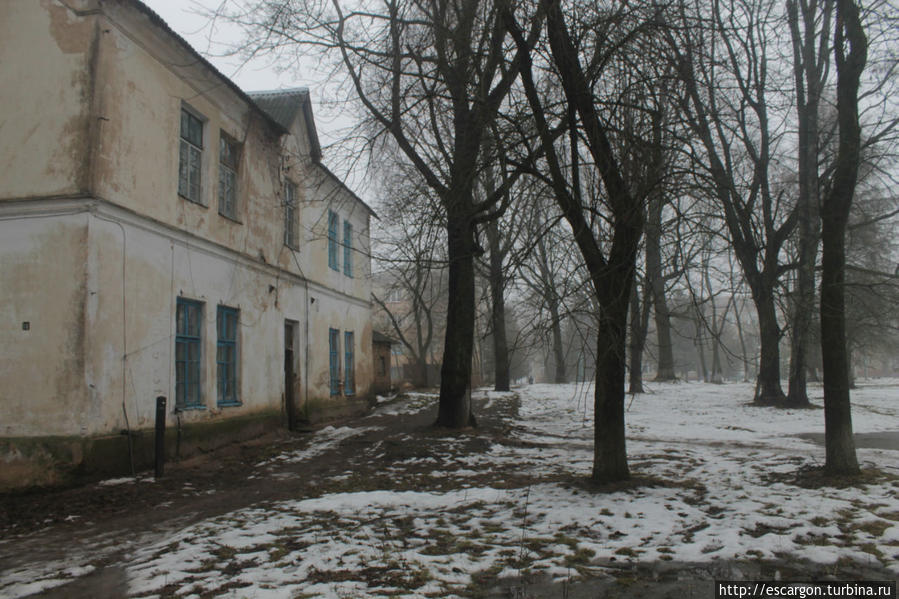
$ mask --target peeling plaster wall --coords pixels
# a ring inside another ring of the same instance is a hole
[[[0,5],[0,148],[0,169],[6,176],[0,177],[0,198],[27,198],[48,195],[64,195],[86,190],[90,156],[88,140],[91,128],[92,76],[97,39],[96,18],[88,10],[80,15],[51,0],[4,0]]]
[[[89,403],[84,377],[84,349],[86,341],[85,300],[88,216],[75,208],[62,215],[28,214],[9,219],[7,210],[0,211],[0,354],[0,436],[15,436],[35,434],[78,434],[86,432]]]
[[[11,0],[0,5],[0,107],[0,166],[16,176],[0,180],[0,437],[117,435],[123,428],[146,429],[153,425],[156,395],[169,397],[169,425],[176,423],[174,358],[176,298],[180,296],[204,302],[202,360],[203,408],[182,413],[185,424],[284,410],[284,319],[297,321],[297,397],[301,414],[346,401],[329,393],[328,327],[355,332],[356,398],[368,396],[372,378],[368,209],[309,158],[308,134],[301,118],[286,135],[129,2],[60,1]],[[238,407],[216,406],[216,307],[221,304],[240,309]],[[180,198],[177,189],[180,110],[184,105],[204,118],[202,205]],[[238,178],[238,218],[225,218],[218,211],[218,144],[221,131],[243,143]],[[344,220],[353,222],[354,277],[327,268],[327,212],[331,208]],[[283,244],[283,184],[289,177],[300,189],[300,250],[295,252]]]

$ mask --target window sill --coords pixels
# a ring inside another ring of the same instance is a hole
[[[178,197],[188,202],[204,208],[208,208],[208,206],[202,202],[197,200],[194,200],[190,198],[179,193],[178,192]]]
[[[192,405],[175,406],[175,412],[181,412],[198,410],[203,411],[207,409],[206,405],[202,404],[196,404]]]
[[[239,225],[243,225],[243,222],[236,217],[230,216],[219,211],[219,215],[225,219]]]
[[[219,402],[217,403],[217,407],[238,407],[242,406],[242,402],[240,401],[230,401],[226,402]]]

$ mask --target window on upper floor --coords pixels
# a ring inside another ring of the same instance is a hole
[[[334,212],[329,210],[328,215],[328,263],[330,268],[339,272],[339,264],[338,247],[339,243],[338,238],[339,216]]]
[[[178,194],[193,202],[202,203],[201,192],[201,183],[203,136],[204,122],[197,116],[182,107],[180,122],[179,167]]]
[[[295,250],[299,250],[299,234],[298,189],[296,184],[290,181],[286,181],[284,191],[284,244]]]
[[[352,242],[352,232],[353,228],[351,223],[345,220],[343,230],[343,250],[344,265],[343,263],[344,274],[353,278]]]
[[[219,187],[218,191],[219,213],[231,219],[237,220],[237,176],[240,157],[240,144],[223,132],[221,132],[219,147]]]

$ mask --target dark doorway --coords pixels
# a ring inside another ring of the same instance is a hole
[[[296,336],[298,328],[296,321],[285,320],[284,329],[284,395],[288,429],[296,430],[298,423],[297,396],[298,378],[296,364]]]

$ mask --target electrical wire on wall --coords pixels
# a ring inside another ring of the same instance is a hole
[[[121,392],[122,408],[125,422],[128,441],[129,457],[132,475],[135,476],[135,470],[133,446],[133,437],[126,404],[127,394],[127,305],[126,282],[127,238],[126,230],[121,222],[101,215],[97,210],[96,204],[91,209],[91,215],[100,220],[117,225],[122,233],[122,265],[121,269],[122,311],[122,347],[121,370]]]

